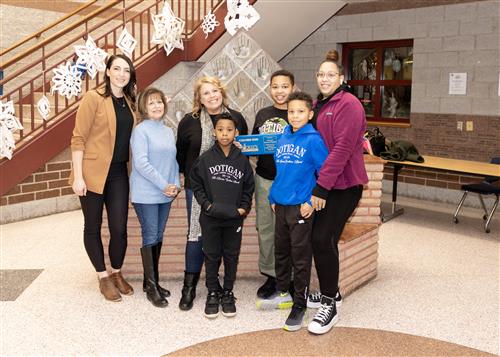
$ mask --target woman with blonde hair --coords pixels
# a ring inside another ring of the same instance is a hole
[[[142,239],[141,254],[144,272],[143,288],[149,301],[156,307],[165,307],[169,304],[166,298],[170,296],[170,292],[159,285],[159,262],[163,240],[163,236],[172,202],[180,190],[178,165],[176,159],[176,150],[174,134],[171,128],[167,127],[163,121],[167,108],[167,101],[162,91],[153,87],[149,87],[140,94],[138,101],[138,108],[140,116],[139,123],[133,130],[131,138],[132,162],[132,170],[130,178],[131,200],[141,225]]]
[[[177,136],[177,161],[179,165],[180,172],[184,174],[184,183],[189,226],[185,256],[185,273],[181,299],[179,304],[180,310],[190,310],[193,305],[193,301],[196,295],[196,289],[204,259],[202,248],[201,233],[199,222],[200,207],[194,199],[189,176],[191,169],[198,156],[208,150],[214,144],[213,125],[216,115],[227,112],[239,122],[237,128],[240,135],[246,135],[248,131],[247,123],[241,113],[228,108],[226,91],[220,80],[216,77],[204,76],[197,80],[194,87],[193,109],[191,113],[186,114],[179,124]]]

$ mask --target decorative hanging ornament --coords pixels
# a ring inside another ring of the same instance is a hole
[[[248,0],[227,0],[227,6],[228,12],[224,20],[225,27],[230,35],[234,36],[239,28],[243,28],[248,31],[260,18],[260,16],[253,6],[249,5]]]
[[[0,102],[0,156],[8,158],[10,160],[12,157],[13,152],[15,148],[15,141],[13,135],[15,131],[24,129],[19,121],[14,115],[14,106],[13,101],[9,101],[5,103]]]
[[[50,109],[50,104],[48,99],[44,94],[37,103],[37,109],[40,114],[45,121],[49,116],[51,110]]]
[[[215,13],[214,15],[211,10],[210,10],[208,14],[204,17],[202,24],[202,30],[205,34],[205,39],[208,37],[209,33],[213,32],[216,29],[214,28],[220,25],[220,24],[216,19]]]
[[[94,41],[89,34],[84,47],[83,45],[74,46],[76,54],[78,57],[76,65],[85,65],[88,73],[91,78],[94,79],[98,71],[104,71],[106,67],[105,61],[108,55],[105,51],[97,47]]]
[[[154,32],[152,38],[151,43],[159,45],[163,45],[167,56],[172,52],[174,48],[184,49],[182,38],[182,34],[185,26],[185,21],[175,16],[168,2],[164,2],[162,12],[156,15],[152,15],[152,19],[154,27]]]
[[[137,40],[131,35],[125,27],[124,27],[117,41],[116,45],[127,57],[132,58],[132,54],[137,44]]]
[[[50,91],[52,96],[56,90],[60,95],[64,96],[68,99],[71,99],[72,96],[77,96],[81,91],[81,75],[76,65],[72,65],[69,61],[64,64],[53,70],[54,75],[51,82],[51,87]]]

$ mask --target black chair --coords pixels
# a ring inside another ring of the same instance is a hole
[[[464,185],[460,188],[465,191],[464,192],[453,218],[454,223],[459,223],[458,214],[469,192],[477,193],[479,197],[480,202],[484,210],[483,220],[486,220],[485,227],[485,232],[490,233],[489,225],[493,215],[499,203],[500,185],[498,185],[499,177],[485,177],[483,182],[479,183],[470,184]],[[495,195],[496,199],[490,212],[486,208],[482,195]],[[491,164],[500,164],[500,157],[496,157],[491,160]]]

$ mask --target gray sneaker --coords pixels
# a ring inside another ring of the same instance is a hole
[[[294,332],[292,331],[297,331],[301,329],[305,314],[306,308],[307,307],[302,306],[298,306],[294,305],[292,308],[283,328],[287,331]]]
[[[282,292],[278,291],[272,295],[267,299],[257,299],[256,304],[257,309],[265,310],[276,309],[287,309],[292,307],[293,303],[293,299],[288,292]]]

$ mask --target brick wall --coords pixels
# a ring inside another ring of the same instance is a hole
[[[381,127],[388,139],[408,139],[414,143],[421,154],[487,162],[494,156],[500,155],[499,145],[500,129],[500,99],[498,92],[500,65],[500,40],[499,36],[500,1],[467,1],[460,3],[441,1],[435,2],[438,6],[423,7],[424,1],[406,2],[392,2],[377,1],[367,4],[349,4],[337,15],[324,24],[279,63],[282,67],[295,73],[297,85],[313,94],[318,93],[314,74],[329,49],[337,49],[341,53],[342,43],[414,38],[414,55],[410,127]],[[460,178],[447,181],[443,175],[433,172],[434,180],[417,175],[406,179],[417,184],[399,191],[403,194],[442,202],[443,192],[434,190],[437,186],[449,189],[457,189]],[[464,72],[468,74],[467,95],[448,95],[448,80],[450,72]],[[465,131],[465,121],[473,121],[474,130],[470,132]],[[457,121],[463,121],[464,131],[457,130]],[[422,190],[421,185],[429,185],[429,189]],[[389,8],[395,8],[390,11],[380,11]],[[448,194],[451,201],[454,194]]]
[[[79,208],[78,200],[68,183],[68,179],[71,169],[71,154],[68,148],[41,167],[29,176],[22,182],[13,188],[0,198],[0,204],[1,208],[0,221],[2,224],[6,223]]]

